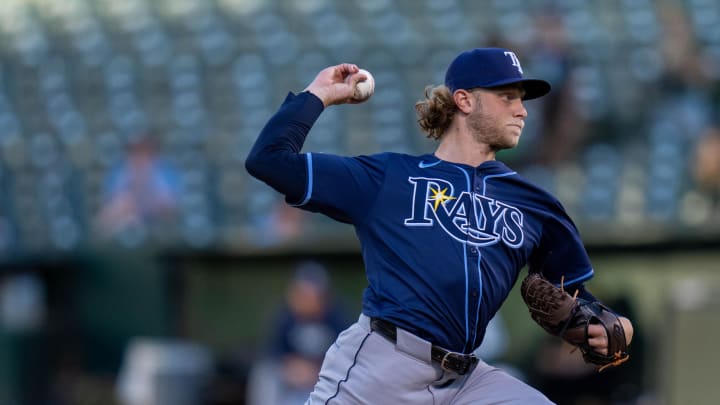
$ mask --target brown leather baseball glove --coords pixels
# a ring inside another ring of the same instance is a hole
[[[600,372],[608,367],[620,365],[629,359],[628,348],[624,328],[617,315],[610,308],[599,302],[589,302],[572,296],[565,291],[562,285],[557,287],[538,273],[530,273],[523,281],[521,287],[521,294],[530,312],[531,318],[549,333],[562,338],[567,342],[580,349],[586,362],[598,365]],[[607,332],[608,344],[608,354],[604,355],[596,351],[589,343],[588,328],[590,324],[598,324],[603,326]]]

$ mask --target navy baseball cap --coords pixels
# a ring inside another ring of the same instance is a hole
[[[523,78],[523,72],[519,60],[514,52],[501,48],[477,48],[460,53],[451,63],[446,72],[445,85],[453,94],[457,89],[490,88],[516,83],[520,83],[525,91],[524,101],[540,97],[548,93],[551,89],[551,84],[544,80]]]

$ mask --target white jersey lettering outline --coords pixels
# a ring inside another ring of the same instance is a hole
[[[464,191],[454,196],[452,183],[442,179],[423,177],[409,177],[408,181],[414,186],[411,207],[411,216],[403,221],[406,227],[432,227],[437,223],[450,237],[462,243],[477,246],[486,246],[503,241],[508,247],[517,248],[523,245],[524,235],[523,229],[524,217],[522,211],[511,205],[480,194]]]

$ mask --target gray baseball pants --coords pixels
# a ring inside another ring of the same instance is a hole
[[[442,369],[430,359],[430,343],[398,328],[397,344],[370,329],[370,319],[362,314],[358,321],[340,334],[334,344],[328,349],[319,376],[319,380],[305,405],[371,405],[394,404],[462,405],[503,404],[511,405],[552,404],[546,397],[532,387],[502,371],[487,364],[481,360],[472,372],[463,376]]]

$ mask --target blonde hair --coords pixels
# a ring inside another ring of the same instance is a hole
[[[452,123],[454,115],[459,110],[448,87],[442,85],[437,86],[426,86],[424,94],[424,99],[415,103],[415,108],[418,118],[417,122],[428,138],[439,140]]]

